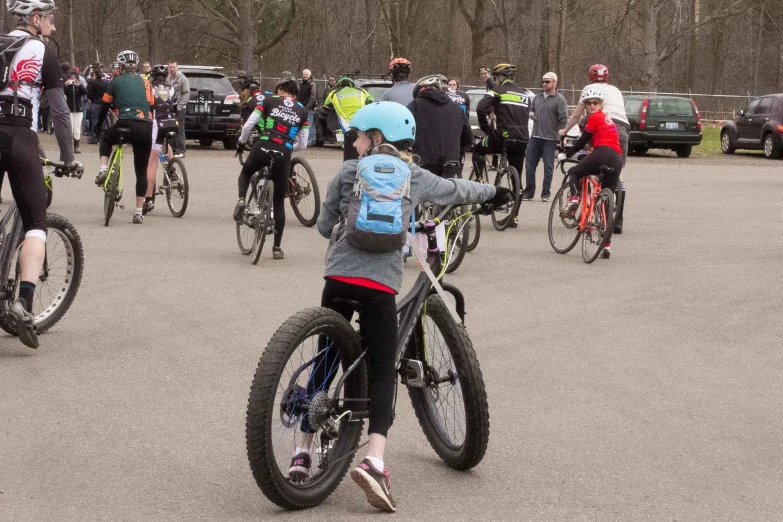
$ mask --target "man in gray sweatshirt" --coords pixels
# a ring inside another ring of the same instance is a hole
[[[543,157],[544,165],[544,177],[541,195],[542,201],[548,201],[550,197],[550,192],[553,175],[554,162],[559,130],[565,128],[568,119],[566,99],[557,90],[557,75],[553,72],[547,72],[542,79],[543,90],[534,97],[530,113],[534,122],[533,131],[527,147],[526,162],[526,179],[525,188],[522,195],[522,200],[533,200],[536,188],[535,174],[539,161]]]
[[[188,103],[190,99],[190,88],[188,79],[183,73],[179,71],[177,62],[169,62],[168,66],[169,74],[167,81],[168,85],[174,89],[174,97],[177,101],[177,109],[178,131],[175,138],[174,153],[174,157],[184,157],[185,149],[185,117]]]

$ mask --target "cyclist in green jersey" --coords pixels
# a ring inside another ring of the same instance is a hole
[[[152,112],[151,107],[154,101],[150,83],[135,72],[138,61],[138,54],[129,50],[120,52],[117,57],[122,73],[110,82],[104,95],[103,102],[96,125],[100,126],[112,105],[119,111],[118,122],[106,132],[99,146],[101,167],[95,183],[100,186],[105,182],[112,146],[119,143],[118,128],[126,128],[130,130],[129,140],[132,145],[136,178],[136,207],[132,223],[139,224],[143,223],[142,209],[147,188],[147,170],[152,142]]]
[[[321,120],[326,120],[332,111],[337,114],[339,124],[344,136],[343,160],[358,159],[358,153],[353,145],[357,137],[357,131],[349,127],[350,120],[358,110],[374,101],[372,97],[366,90],[355,87],[352,78],[344,77],[338,80],[334,89],[327,94],[320,116]]]

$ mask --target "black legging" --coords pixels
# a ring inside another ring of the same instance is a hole
[[[285,211],[285,202],[288,186],[288,178],[290,173],[291,153],[287,151],[279,155],[266,150],[262,145],[268,145],[263,141],[258,141],[252,149],[242,169],[238,179],[239,198],[246,197],[252,175],[266,166],[272,165],[270,169],[270,177],[274,184],[273,202],[274,220],[274,247],[280,247],[286,220]]]
[[[481,173],[486,173],[486,165],[485,154],[497,154],[502,153],[505,148],[507,154],[508,164],[516,169],[518,174],[522,175],[522,169],[526,152],[527,142],[515,141],[506,144],[506,141],[498,131],[495,131],[479,143],[474,145],[472,156],[473,166]]]
[[[350,321],[354,311],[349,305],[334,302],[335,297],[358,301],[362,307],[360,321],[364,347],[368,349],[367,358],[368,382],[370,402],[369,407],[369,426],[368,433],[375,433],[386,436],[391,425],[396,380],[395,359],[397,332],[397,315],[395,295],[387,292],[372,289],[327,278],[322,297],[321,305],[334,310]],[[332,351],[313,364],[314,370],[308,385],[308,394],[312,394],[316,389],[328,389],[335,372],[327,372],[327,369],[333,369],[337,365],[336,352]],[[309,426],[306,420],[302,423],[302,430],[307,432]]]
[[[46,232],[46,192],[38,150],[38,136],[28,126],[0,125],[0,171],[7,172],[11,190],[22,220],[24,231],[39,230]]]
[[[152,122],[140,120],[121,119],[104,134],[99,146],[100,156],[110,158],[112,146],[119,143],[119,135],[116,128],[126,128],[130,130],[129,140],[132,145],[134,160],[134,168],[136,176],[136,197],[146,197],[147,187],[147,170],[152,144]]]
[[[578,181],[583,177],[589,175],[599,175],[601,166],[606,166],[614,169],[614,173],[601,176],[601,182],[602,188],[607,188],[614,191],[622,169],[623,163],[622,156],[609,146],[599,146],[592,151],[587,157],[571,168],[568,172],[568,181],[571,185],[572,193],[581,193],[581,186]]]

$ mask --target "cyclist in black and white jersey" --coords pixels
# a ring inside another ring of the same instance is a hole
[[[21,268],[19,297],[9,308],[9,313],[17,325],[20,341],[34,349],[39,345],[31,311],[34,293],[45,256],[46,228],[46,190],[41,169],[37,134],[32,129],[33,98],[40,95],[41,86],[50,104],[55,133],[60,151],[60,161],[73,170],[81,168],[74,158],[69,110],[66,104],[57,56],[41,40],[55,31],[54,16],[56,8],[53,0],[6,0],[8,11],[12,14],[17,29],[11,32],[11,36],[27,39],[11,61],[9,84],[0,94],[0,170],[7,172],[13,195],[21,217],[25,237],[19,255]]]

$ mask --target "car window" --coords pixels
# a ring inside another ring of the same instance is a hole
[[[648,115],[653,116],[693,116],[693,109],[690,100],[682,98],[652,98],[648,105]]]
[[[390,86],[371,86],[362,88],[366,89],[375,101],[380,101],[382,94],[388,90]]]
[[[475,111],[477,107],[480,100],[486,96],[486,93],[478,93],[474,94],[469,94],[471,110]]]
[[[625,111],[627,115],[635,115],[639,114],[642,104],[642,100],[634,99],[629,99],[625,101]]]
[[[192,92],[204,89],[208,89],[220,94],[225,94],[235,92],[230,82],[227,77],[210,76],[186,75],[189,81],[190,88]]]
[[[744,112],[744,115],[748,116],[753,114],[753,113],[755,109],[758,105],[760,101],[760,99],[756,99],[756,100],[751,101],[747,106]]]
[[[754,115],[767,114],[771,112],[772,103],[773,99],[770,97],[764,97],[757,106],[754,111]]]

